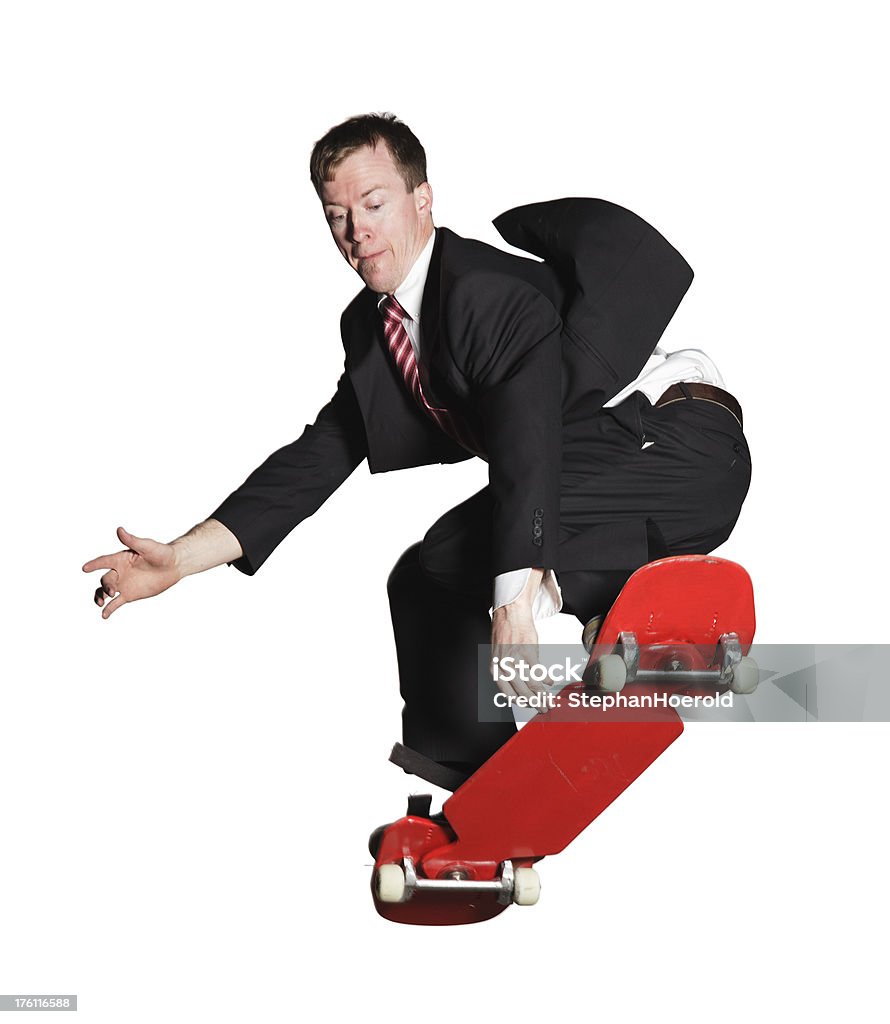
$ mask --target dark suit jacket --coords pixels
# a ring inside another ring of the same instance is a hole
[[[563,429],[576,432],[641,371],[691,282],[693,272],[681,255],[653,228],[630,211],[599,199],[562,199],[512,209],[493,222],[506,242],[542,258],[543,262],[519,257],[438,227],[423,298],[421,316],[422,372],[427,399],[465,418],[485,448],[492,501],[493,574],[531,566],[559,568],[559,487]],[[252,575],[292,528],[317,510],[365,457],[372,473],[469,458],[471,454],[451,440],[412,400],[388,353],[375,293],[365,287],[340,317],[346,364],[333,397],[297,440],[275,452],[211,514],[238,537],[244,553],[235,566]],[[570,562],[584,556],[576,543]]]

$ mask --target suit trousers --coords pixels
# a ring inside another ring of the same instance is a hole
[[[560,563],[557,574],[563,596],[563,609],[583,622],[607,610],[628,578],[644,562],[669,555],[709,553],[729,538],[750,484],[751,458],[741,426],[730,411],[709,401],[690,398],[656,408],[638,391],[615,408],[603,409],[584,421],[564,424],[560,501],[560,551],[571,552],[573,540],[592,528],[612,524],[645,524],[645,544],[622,559],[621,552],[603,550],[599,569],[595,550],[581,565]],[[499,722],[479,722],[479,687],[495,683],[479,679],[479,645],[490,644],[492,505],[487,487],[446,513],[402,555],[389,576],[388,587],[403,701],[403,743],[437,761],[473,771],[517,730],[511,711],[505,710]]]

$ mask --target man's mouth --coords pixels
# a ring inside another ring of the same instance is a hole
[[[382,255],[383,251],[382,249],[381,251],[365,255],[355,256],[356,260],[360,262],[376,258],[377,256]]]

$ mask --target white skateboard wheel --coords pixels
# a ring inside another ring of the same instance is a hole
[[[759,668],[753,658],[745,656],[734,666],[730,690],[734,693],[743,695],[752,693],[756,690],[759,680]]]
[[[622,657],[616,653],[602,656],[598,660],[598,685],[601,690],[612,692],[618,692],[622,690],[627,680],[627,667]]]
[[[399,903],[404,901],[406,886],[405,872],[400,864],[383,864],[377,870],[376,886],[378,899],[383,903]]]
[[[540,895],[540,879],[536,869],[529,867],[516,867],[514,871],[513,894],[513,902],[521,906],[529,906],[537,903]]]

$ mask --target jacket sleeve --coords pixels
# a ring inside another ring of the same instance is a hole
[[[295,526],[318,510],[367,455],[367,443],[363,422],[351,384],[344,371],[332,400],[323,407],[312,425],[307,425],[300,437],[270,455],[209,517],[222,523],[239,539],[243,555],[231,564],[248,575],[253,575],[271,553]]]
[[[532,285],[503,273],[479,272],[461,278],[452,290],[448,306],[449,332],[456,341],[456,359],[469,385],[470,402],[482,422],[493,508],[492,537],[492,576],[527,567],[556,568],[559,534],[559,492],[561,461],[561,320],[551,303]]]

